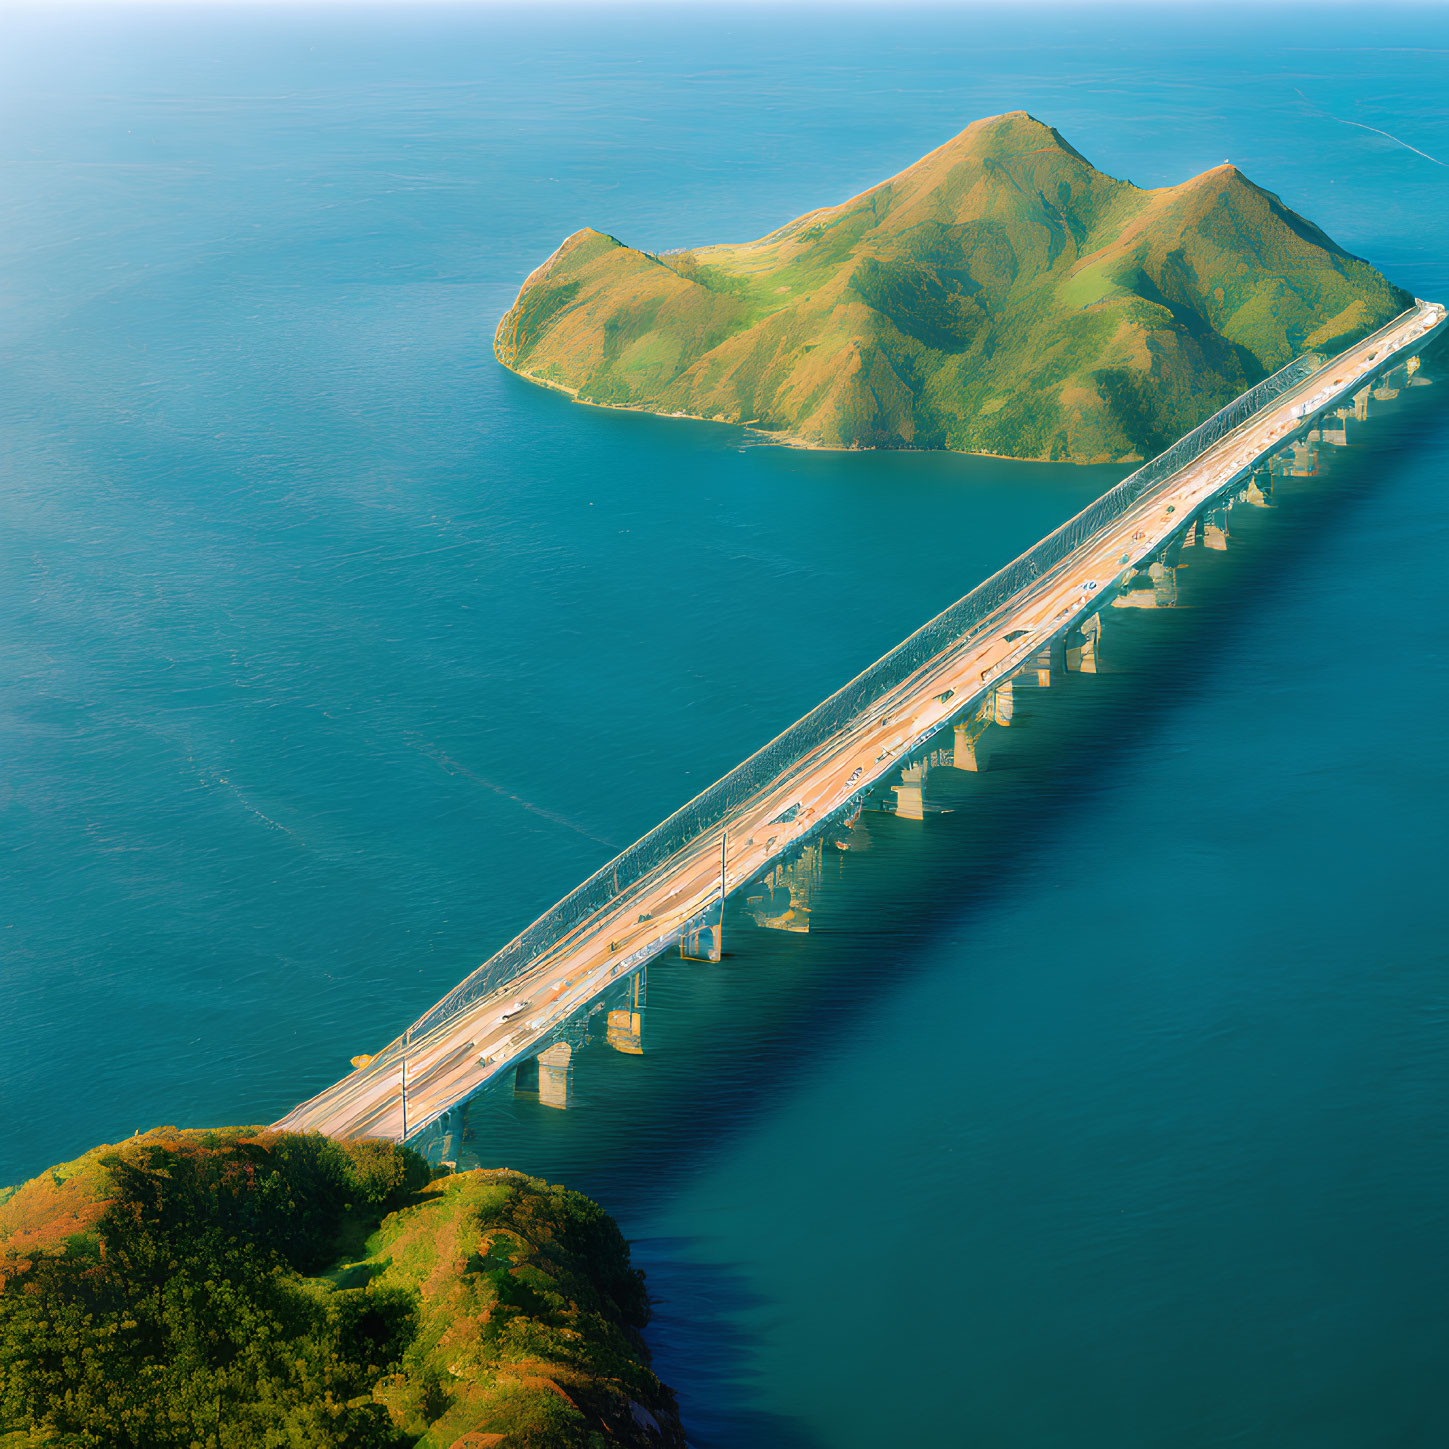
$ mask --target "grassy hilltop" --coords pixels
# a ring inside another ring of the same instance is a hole
[[[336,1144],[322,1137],[246,1129],[182,1133],[168,1127],[94,1152],[0,1195],[0,1445],[5,1449],[212,1447],[216,1449],[393,1449],[595,1449],[606,1444],[648,1449],[684,1449],[673,1396],[650,1372],[639,1332],[649,1316],[643,1282],[613,1221],[586,1197],[508,1171],[434,1177],[416,1154],[382,1143]]]
[[[1306,349],[1344,346],[1409,306],[1411,298],[1227,163],[1178,186],[1145,191],[1096,170],[1054,130],[1022,112],[981,120],[898,175],[838,206],[809,213],[756,241],[654,256],[589,228],[573,234],[527,281],[494,337],[497,358],[515,371],[594,403],[743,423],[815,446],[932,448],[1093,462],[1150,456],[1251,384]]]

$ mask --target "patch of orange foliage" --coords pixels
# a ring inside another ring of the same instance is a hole
[[[177,1153],[202,1151],[205,1133],[166,1126],[137,1135],[121,1143],[100,1145],[74,1161],[54,1167],[23,1185],[13,1196],[0,1205],[0,1290],[10,1279],[27,1271],[38,1256],[62,1252],[71,1240],[92,1233],[114,1200],[115,1185],[105,1161],[115,1155],[124,1160],[158,1146]],[[265,1142],[268,1134],[259,1131],[251,1140]]]

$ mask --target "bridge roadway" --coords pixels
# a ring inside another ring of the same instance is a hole
[[[410,1138],[547,1043],[560,1023],[669,944],[720,897],[722,833],[725,838],[724,883],[728,891],[754,880],[780,855],[908,758],[912,749],[1036,654],[1132,566],[1149,559],[1199,507],[1304,426],[1305,410],[1309,416],[1420,348],[1445,319],[1444,307],[1420,302],[1390,334],[1376,334],[1336,357],[1153,488],[1071,555],[882,697],[851,728],[827,739],[740,806],[719,826],[689,843],[552,946],[504,986],[413,1039],[399,1038],[366,1065],[287,1114],[277,1128],[321,1132],[340,1138]],[[531,1005],[506,1022],[504,1009],[521,998]],[[403,1105],[403,1061],[406,1065],[406,1131]]]

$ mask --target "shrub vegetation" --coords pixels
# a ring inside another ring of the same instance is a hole
[[[683,1444],[671,1395],[650,1372],[639,1334],[649,1315],[641,1278],[612,1219],[585,1197],[516,1174],[479,1172],[435,1178],[417,1155],[381,1142],[339,1144],[317,1135],[160,1129],[54,1169],[0,1200],[0,1446],[43,1446],[237,1446],[446,1446],[456,1443],[537,1446]]]

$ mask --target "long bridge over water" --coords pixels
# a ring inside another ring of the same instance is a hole
[[[677,945],[684,955],[719,960],[725,899],[774,875],[825,834],[845,830],[868,795],[893,794],[895,814],[921,819],[926,809],[925,776],[933,761],[972,771],[983,762],[989,732],[1011,719],[1014,680],[1024,675],[1046,684],[1055,670],[1093,668],[1105,608],[1172,603],[1176,554],[1186,541],[1215,546],[1214,507],[1231,494],[1252,499],[1273,471],[1307,472],[1313,448],[1345,443],[1354,420],[1366,417],[1370,400],[1414,379],[1420,350],[1437,337],[1447,317],[1442,305],[1421,303],[1331,360],[1302,356],[1248,391],[957,602],[589,878],[510,942],[374,1057],[357,1058],[354,1072],[288,1113],[276,1126],[349,1138],[429,1139],[455,1161],[465,1103],[500,1082],[535,1080],[543,1101],[567,1106],[571,1055],[581,1022],[611,999],[625,1006],[609,1017],[612,1044],[637,1050],[639,1018],[628,997],[648,961]]]

